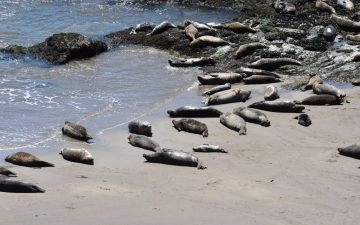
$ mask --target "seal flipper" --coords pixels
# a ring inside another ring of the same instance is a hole
[[[54,164],[39,160],[35,160],[37,161],[32,162],[38,165],[38,167],[55,167],[55,165]]]
[[[207,167],[205,166],[203,166],[202,162],[198,162],[197,169],[207,169]]]

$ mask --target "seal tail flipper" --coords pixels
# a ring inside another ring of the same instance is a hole
[[[35,192],[43,193],[47,192],[43,189],[35,185],[34,185],[31,187],[35,190],[37,191]]]
[[[208,105],[209,101],[209,98],[205,99],[207,100],[202,101],[203,104]]]
[[[207,167],[203,166],[202,162],[198,162],[197,169],[207,169]]]
[[[89,139],[93,139],[93,137],[89,135],[86,135],[86,138]]]
[[[226,150],[222,149],[221,148],[221,152],[226,153],[228,153]]]
[[[297,116],[292,119],[299,119],[299,116]]]
[[[202,135],[204,138],[207,137],[208,137],[208,130],[207,130],[203,132]]]

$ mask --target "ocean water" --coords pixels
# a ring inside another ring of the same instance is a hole
[[[133,119],[145,115],[168,102],[179,94],[197,86],[196,76],[202,72],[196,68],[171,68],[167,61],[171,56],[166,52],[146,47],[126,45],[112,46],[109,51],[91,59],[75,61],[59,66],[54,66],[28,56],[17,58],[5,53],[0,53],[0,151],[46,146],[49,141],[62,142],[61,138],[57,138],[61,132],[61,128],[66,120],[79,123],[85,126],[90,134],[95,136],[104,130],[124,124]],[[43,41],[53,34],[63,32],[76,32],[95,40],[104,40],[104,35],[131,27],[143,22],[151,22],[158,24],[166,20],[176,24],[188,19],[204,22],[223,22],[231,19],[238,14],[233,11],[222,9],[218,10],[204,7],[195,7],[166,3],[154,6],[129,1],[73,0],[0,0],[0,48],[12,45],[30,46]]]

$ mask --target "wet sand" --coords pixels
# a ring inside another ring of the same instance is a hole
[[[219,118],[199,118],[198,120],[207,124],[210,136],[204,139],[201,135],[176,131],[165,111],[197,102],[199,107],[203,97],[199,95],[201,88],[186,93],[141,119],[150,118],[154,135],[152,139],[159,143],[161,147],[192,152],[193,147],[206,143],[223,146],[229,153],[194,153],[207,168],[205,171],[194,168],[151,163],[146,162],[142,155],[153,152],[131,146],[128,142],[127,124],[95,136],[95,143],[91,145],[67,139],[64,145],[49,148],[49,153],[38,153],[37,157],[55,164],[53,168],[35,169],[17,166],[4,162],[0,164],[18,173],[18,179],[34,183],[47,191],[43,194],[27,194],[1,193],[0,209],[2,213],[2,224],[197,224],[358,224],[360,203],[359,198],[359,160],[339,155],[337,148],[357,143],[360,130],[360,87],[344,89],[350,102],[334,106],[306,106],[305,112],[312,118],[312,126],[302,127],[294,118],[300,113],[277,113],[263,111],[271,122],[270,128],[247,122],[247,134],[242,136],[220,124]],[[95,158],[93,166],[65,161],[59,153],[64,146],[78,148],[86,148]],[[245,102],[214,106],[225,113],[263,99],[263,91],[266,85],[233,85],[233,87],[252,90],[251,99]],[[312,91],[303,92],[281,90],[280,83],[276,83],[282,100],[299,100],[312,95]]]

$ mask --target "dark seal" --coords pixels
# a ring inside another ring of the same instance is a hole
[[[18,174],[15,172],[13,172],[3,167],[0,167],[0,174],[7,176],[15,176]]]
[[[82,126],[71,122],[67,121],[66,120],[65,125],[62,129],[62,133],[72,138],[74,138],[82,141],[86,141],[90,139],[94,139],[89,135],[88,134],[86,128]]]
[[[359,159],[360,159],[360,145],[358,144],[354,144],[346,147],[342,147],[338,148],[339,153],[342,155],[343,155],[354,158]]]
[[[167,113],[168,113],[170,117],[195,117],[199,118],[212,117],[219,117],[219,116],[224,113],[212,107],[205,106],[205,107],[184,106],[183,106],[175,110],[168,110]]]
[[[41,160],[35,156],[25,152],[18,152],[7,156],[4,160],[8,162],[17,165],[29,167],[54,167],[54,164],[49,163],[42,160]]]
[[[245,120],[247,122],[249,122],[259,124],[266,127],[270,126],[270,122],[264,113],[261,112],[256,110],[250,109],[242,106],[238,108],[235,108],[233,111],[234,114],[239,116]]]
[[[185,118],[187,119],[183,119],[176,121],[177,120],[172,120],[172,122],[175,128],[179,131],[184,131],[193,133],[200,134],[204,137],[208,137],[208,129],[206,125],[207,124],[205,124],[193,119],[191,119]]]
[[[306,127],[310,126],[312,123],[311,119],[310,118],[307,114],[300,114],[300,115],[293,118],[298,120],[298,124],[299,124]]]
[[[3,192],[22,193],[45,193],[45,190],[31,183],[24,181],[14,180],[10,178],[6,177],[0,176],[0,191]]]
[[[277,112],[294,112],[299,113],[297,112],[301,112],[306,108],[303,106],[299,106],[294,103],[295,102],[287,101],[283,101],[277,100],[275,101],[261,101],[253,103],[248,106],[248,108],[254,108],[268,111]]]

